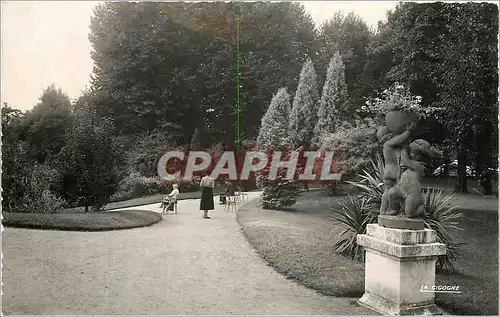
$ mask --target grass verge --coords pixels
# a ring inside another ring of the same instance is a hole
[[[327,295],[339,297],[361,297],[364,291],[364,264],[355,262],[334,253],[333,246],[335,239],[342,227],[331,219],[330,207],[338,202],[339,197],[327,197],[322,190],[307,191],[291,211],[271,211],[261,209],[256,200],[248,203],[239,210],[237,218],[247,239],[265,261],[279,272],[301,284]],[[457,241],[467,243],[463,248],[462,255],[455,264],[456,273],[438,273],[436,277],[436,285],[459,285],[463,294],[450,294],[440,293],[436,294],[436,302],[449,313],[464,315],[498,315],[498,221],[497,204],[492,203],[483,207],[482,211],[463,210],[464,216],[461,222],[462,232],[457,232]],[[462,198],[458,197],[455,203],[460,204]]]
[[[10,227],[51,230],[80,231],[105,231],[135,228],[149,226],[159,222],[162,218],[161,215],[152,211],[140,210],[119,210],[121,211],[109,212],[77,213],[35,214],[37,213],[5,213],[2,222],[4,226]]]

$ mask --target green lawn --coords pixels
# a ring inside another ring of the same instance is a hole
[[[31,213],[5,213],[2,222],[5,227],[13,227],[50,230],[85,231],[104,231],[124,229],[128,229],[152,225],[162,220],[162,216],[158,213],[152,211],[140,210],[119,210],[121,211],[82,213],[57,213],[53,214]]]

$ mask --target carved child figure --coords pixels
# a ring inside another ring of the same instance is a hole
[[[430,153],[430,144],[426,141],[421,139],[417,139],[408,146],[405,146],[401,153],[401,168],[403,172],[399,184],[391,189],[389,193],[390,200],[404,200],[404,213],[407,218],[414,218],[423,217],[425,213],[422,197],[420,179],[423,168],[420,162],[424,156],[428,156]]]
[[[391,199],[389,195],[390,189],[396,186],[399,173],[399,168],[397,155],[400,148],[409,140],[411,131],[415,126],[415,124],[409,124],[406,131],[401,134],[393,136],[388,127],[382,127],[376,132],[380,143],[384,143],[383,148],[384,163],[385,163],[383,179],[384,185],[384,192],[382,196],[381,208],[380,209],[380,214],[394,215],[399,213],[399,206],[401,202],[396,196]]]

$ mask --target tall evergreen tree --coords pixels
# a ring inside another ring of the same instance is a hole
[[[290,103],[290,97],[286,88],[280,88],[277,93],[273,97],[271,103],[265,115],[263,116],[259,134],[257,141],[259,147],[268,148],[276,148],[287,144],[288,136],[288,123]]]
[[[290,135],[291,145],[295,146],[310,145],[313,140],[314,132],[314,128],[316,124],[317,116],[317,105],[319,97],[317,82],[317,78],[312,61],[309,58],[304,65],[301,72],[298,86],[294,98],[290,116]]]
[[[319,103],[318,118],[314,131],[315,140],[316,142],[320,141],[323,135],[335,132],[335,127],[339,120],[339,116],[346,104],[348,99],[346,82],[345,81],[345,67],[339,51],[337,51],[331,59],[328,67],[327,74],[321,98]]]

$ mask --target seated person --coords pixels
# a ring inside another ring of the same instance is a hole
[[[228,196],[234,196],[234,190],[231,182],[229,181],[227,181],[226,184],[225,192],[224,193],[220,195],[220,204],[225,204]]]
[[[178,186],[177,184],[173,184],[173,190],[166,196],[162,202],[163,212],[161,213],[165,213],[166,210],[172,211],[175,203],[177,202],[177,200],[179,193]]]

